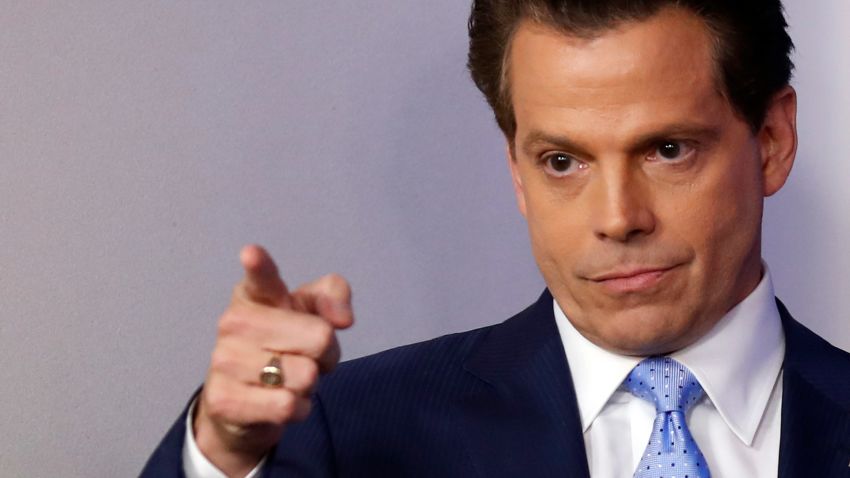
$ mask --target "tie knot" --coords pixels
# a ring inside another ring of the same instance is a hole
[[[654,403],[656,408],[656,413],[675,411],[686,413],[691,406],[702,397],[704,392],[701,386],[689,369],[680,363],[668,357],[650,357],[640,362],[629,374],[624,382],[627,389],[636,396]]]

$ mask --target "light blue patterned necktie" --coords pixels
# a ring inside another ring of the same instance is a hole
[[[634,474],[634,478],[710,478],[710,474],[706,461],[693,438],[686,424],[685,416],[689,408],[703,396],[704,391],[692,373],[683,365],[668,357],[650,357],[639,363],[629,374],[624,384],[631,393],[643,399],[654,403],[657,414],[647,447]]]

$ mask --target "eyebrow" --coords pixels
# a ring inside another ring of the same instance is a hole
[[[712,125],[681,123],[666,126],[658,130],[639,135],[631,140],[627,150],[629,154],[633,154],[644,151],[654,145],[666,140],[682,138],[692,138],[707,144],[717,141],[721,134],[721,127],[717,125]],[[586,157],[593,157],[587,147],[565,135],[548,133],[541,130],[532,130],[522,142],[521,149],[527,155],[532,155],[535,147],[546,146],[555,147],[564,151]]]

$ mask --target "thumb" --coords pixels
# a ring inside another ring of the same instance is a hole
[[[354,321],[352,306],[352,293],[349,283],[341,276],[337,274],[329,274],[313,282],[304,285],[294,292],[292,296],[295,306],[305,312],[319,315],[329,321],[331,325],[338,329],[344,329],[350,327]]]

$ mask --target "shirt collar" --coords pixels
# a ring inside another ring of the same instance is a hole
[[[769,270],[764,265],[764,275],[754,291],[724,316],[708,333],[693,344],[670,355],[692,371],[725,422],[743,443],[751,445],[782,366],[785,343]],[[583,431],[587,430],[631,370],[643,357],[625,356],[604,349],[592,343],[575,329],[557,303],[553,301],[555,319],[566,353],[576,393]]]

